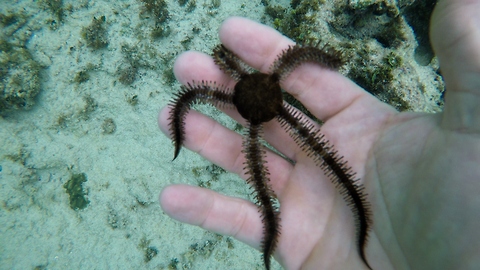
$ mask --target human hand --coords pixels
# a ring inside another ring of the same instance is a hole
[[[366,253],[372,269],[416,269],[467,268],[479,263],[480,238],[477,229],[480,225],[479,217],[475,210],[479,209],[480,143],[478,133],[480,126],[478,102],[480,63],[479,51],[474,50],[480,45],[478,24],[465,24],[480,11],[478,1],[440,1],[434,15],[432,42],[440,59],[448,90],[443,114],[398,113],[392,108],[380,102],[340,74],[308,63],[300,66],[282,82],[282,87],[300,101],[315,115],[326,122],[322,127],[322,131],[361,179],[365,186],[372,206],[373,224]],[[351,212],[330,181],[294,142],[278,123],[272,121],[264,125],[264,139],[294,162],[295,166],[268,150],[266,158],[272,186],[281,204],[281,233],[275,256],[286,269],[360,269],[365,266],[358,256]],[[263,232],[261,219],[255,205],[245,200],[227,197],[206,189],[181,185],[165,187],[160,197],[162,207],[166,213],[174,218],[218,233],[230,235],[254,247],[259,247]],[[241,136],[223,127],[212,119],[192,111],[186,118],[186,137],[185,146],[224,168],[246,178],[242,170],[244,161]],[[220,31],[221,42],[254,68],[266,73],[278,54],[292,42],[273,30],[245,19],[231,18],[224,23]],[[175,65],[175,74],[181,83],[205,80],[233,86],[234,82],[215,66],[211,57],[200,53],[188,52],[179,57]],[[161,111],[159,121],[162,131],[168,134],[168,107]],[[245,123],[235,111],[226,111],[237,121]],[[459,25],[471,25],[461,29]]]

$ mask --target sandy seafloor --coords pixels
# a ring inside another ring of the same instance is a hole
[[[20,30],[31,36],[26,44],[33,57],[43,65],[40,94],[35,98],[36,104],[29,110],[17,110],[6,113],[0,118],[0,269],[264,269],[260,252],[229,237],[221,236],[173,220],[163,213],[158,202],[158,194],[167,184],[178,183],[205,186],[221,193],[249,199],[251,190],[238,176],[223,172],[196,154],[186,150],[172,163],[173,149],[171,141],[159,131],[156,118],[160,109],[166,105],[180,86],[165,71],[171,68],[176,55],[188,49],[210,53],[213,46],[219,42],[217,33],[220,23],[226,18],[233,15],[243,16],[260,21],[264,11],[260,1],[222,1],[220,8],[212,7],[212,1],[198,0],[194,11],[189,12],[176,1],[168,1],[170,34],[167,38],[153,39],[148,35],[154,21],[141,16],[143,4],[137,0],[109,1],[62,1],[68,8],[64,13],[62,22],[57,22],[55,14],[35,1],[14,1],[0,0],[0,12],[19,12],[27,15],[28,20]],[[94,19],[105,16],[108,41],[107,48],[95,50],[88,47],[80,32]],[[82,185],[89,203],[86,208],[74,210],[70,207],[69,195],[63,185],[78,174],[85,174],[87,181]],[[119,82],[119,70],[128,66],[129,57],[133,57],[141,63],[136,80],[128,86]],[[233,129],[236,124],[213,108],[203,107],[203,111]],[[75,77],[82,69],[87,71],[89,79],[83,82],[75,82]],[[105,123],[115,123],[115,132],[105,132]],[[129,55],[122,47],[135,51],[134,56]],[[282,269],[275,262],[272,269]],[[192,32],[193,25],[197,27],[196,33]],[[286,5],[290,1],[278,1]]]
[[[28,111],[17,110],[0,117],[0,198],[0,269],[263,269],[261,253],[229,237],[224,237],[173,220],[163,213],[158,202],[158,194],[169,183],[184,183],[194,185],[208,181],[214,190],[230,195],[248,198],[251,189],[238,176],[222,173],[211,182],[212,174],[206,172],[212,165],[198,155],[186,150],[172,163],[173,147],[171,141],[158,129],[157,116],[160,108],[166,106],[178,88],[178,83],[170,83],[163,73],[163,69],[172,68],[174,57],[186,49],[181,41],[191,34],[192,24],[202,28],[187,47],[208,53],[219,42],[217,31],[221,22],[230,15],[246,16],[258,20],[259,1],[245,1],[245,8],[240,8],[241,2],[225,1],[218,10],[208,6],[209,1],[198,1],[195,12],[189,13],[175,1],[169,1],[171,35],[164,39],[151,40],[148,29],[153,25],[153,21],[139,16],[144,5],[139,1],[64,1],[64,5],[71,5],[72,11],[65,11],[63,21],[55,30],[48,26],[57,18],[47,9],[31,1],[12,1],[0,0],[1,11],[26,12],[29,16],[28,27],[33,28],[27,47],[47,68],[42,71],[41,92],[36,99],[36,104]],[[128,86],[118,82],[118,69],[127,63],[121,49],[122,45],[142,47],[141,53],[148,50],[152,54],[139,56],[150,68],[140,68],[137,80]],[[87,47],[81,35],[82,28],[89,26],[94,18],[106,18],[109,45],[104,49],[94,50]],[[85,173],[87,181],[83,184],[89,203],[84,210],[72,210],[64,184],[74,175]],[[89,80],[81,83],[74,82],[75,75],[93,64]],[[107,119],[113,119],[116,126],[115,132],[106,135],[101,126]],[[88,109],[86,97],[93,99],[97,106]],[[134,106],[126,100],[136,95],[139,102]],[[221,114],[211,109],[212,113],[222,118]]]

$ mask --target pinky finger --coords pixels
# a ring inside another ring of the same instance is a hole
[[[160,204],[165,213],[178,221],[198,226],[202,228],[219,234],[232,236],[238,240],[243,242],[257,249],[259,249],[263,233],[263,227],[256,205],[248,201],[239,198],[229,197],[207,189],[185,185],[170,185],[163,189],[160,195]]]

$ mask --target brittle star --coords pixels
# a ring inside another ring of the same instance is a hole
[[[355,178],[355,174],[320,131],[299,112],[283,101],[283,97],[280,82],[288,76],[295,68],[304,63],[311,62],[330,69],[336,69],[342,65],[341,54],[333,49],[321,49],[312,45],[303,46],[299,45],[291,46],[280,54],[271,67],[271,73],[249,72],[249,67],[223,45],[218,45],[214,50],[213,55],[216,65],[236,81],[233,92],[213,82],[190,83],[183,87],[170,104],[170,131],[175,147],[174,160],[178,155],[185,139],[185,117],[192,105],[196,103],[208,103],[219,106],[234,106],[238,112],[248,123],[248,130],[243,142],[243,152],[245,152],[247,181],[254,188],[256,203],[263,219],[264,233],[261,247],[266,270],[270,269],[270,260],[275,250],[280,234],[280,212],[275,203],[276,196],[269,183],[269,174],[264,155],[263,145],[260,141],[263,123],[276,119],[302,149],[307,153],[332,181],[346,202],[351,207],[356,223],[358,252],[363,262],[370,268],[366,259],[365,250],[367,235],[371,226],[371,215],[365,197],[364,188]]]

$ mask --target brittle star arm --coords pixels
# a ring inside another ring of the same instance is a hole
[[[354,215],[357,238],[358,252],[363,262],[371,269],[366,259],[365,252],[366,241],[371,225],[371,214],[365,196],[363,185],[359,183],[351,169],[343,159],[324,136],[298,112],[291,107],[285,104],[277,117],[278,120],[285,129],[290,132],[290,135],[301,148],[313,158],[315,162],[331,180],[350,208]]]
[[[274,201],[275,195],[269,184],[268,169],[265,165],[265,151],[262,144],[259,139],[261,136],[262,124],[251,124],[250,122],[248,129],[248,134],[244,138],[243,147],[246,161],[245,162],[246,167],[244,168],[249,176],[247,182],[255,189],[255,200],[262,217],[264,226],[264,236],[261,244],[261,248],[263,255],[264,264],[267,270],[270,270],[270,259],[273,254],[277,244],[280,233],[280,213],[275,205]]]
[[[216,65],[227,74],[231,76],[235,81],[239,81],[243,75],[251,73],[251,68],[232,52],[227,49],[223,44],[219,44],[214,50],[212,56]]]
[[[271,68],[272,73],[278,74],[281,80],[285,79],[293,70],[302,64],[307,63],[315,63],[321,66],[332,70],[336,70],[343,65],[342,52],[340,52],[328,47],[319,48],[309,45],[304,46],[296,44],[297,45],[290,46],[284,50],[273,64]]]
[[[181,87],[181,91],[175,94],[175,97],[169,105],[171,107],[169,121],[170,119],[170,128],[171,136],[174,142],[175,148],[174,156],[173,160],[177,157],[185,139],[185,117],[192,105],[198,103],[208,103],[216,106],[233,105],[232,98],[232,94],[227,92],[227,90],[222,87],[218,87],[213,83],[207,83],[203,81],[199,84],[191,83]]]

